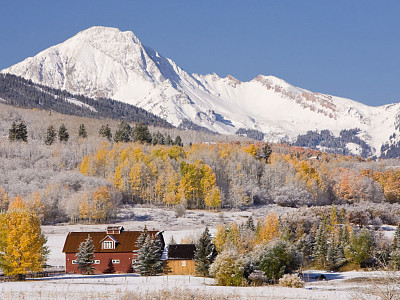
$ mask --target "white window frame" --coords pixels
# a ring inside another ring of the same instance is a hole
[[[114,249],[114,242],[112,241],[104,241],[103,244],[103,249]]]
[[[94,260],[94,264],[100,264],[100,260]]]
[[[72,260],[72,264],[78,264],[77,260]]]
[[[181,266],[184,267],[186,267],[186,261],[184,260],[181,261]]]
[[[118,259],[112,259],[112,263],[115,264],[120,264],[120,260]]]

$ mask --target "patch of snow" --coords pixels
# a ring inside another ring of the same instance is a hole
[[[71,103],[80,107],[84,107],[89,109],[93,112],[97,112],[97,110],[93,107],[85,103],[81,103],[83,102],[77,100],[73,98],[69,98],[65,99],[67,102]]]

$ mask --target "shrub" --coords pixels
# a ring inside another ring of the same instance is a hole
[[[228,286],[239,286],[245,284],[244,273],[245,258],[235,249],[228,249],[219,254],[210,268],[210,275],[216,278],[219,285]]]
[[[286,273],[290,273],[295,270],[298,269],[302,261],[302,257],[300,253],[292,246],[288,243],[281,240],[276,241],[268,244],[261,250],[259,260],[259,269],[264,272],[267,277],[275,280],[276,281]]]
[[[293,288],[303,288],[304,286],[304,282],[300,277],[295,274],[285,274],[279,281],[279,283],[281,286]]]
[[[259,270],[254,270],[248,277],[248,278],[252,285],[258,286],[265,285],[267,282],[268,284],[268,278],[269,277],[265,276],[264,272],[263,272]]]

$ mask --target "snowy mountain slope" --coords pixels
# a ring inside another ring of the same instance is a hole
[[[379,155],[380,148],[396,130],[395,125],[396,116],[400,111],[400,103],[378,107],[370,107],[352,100],[313,92],[295,87],[276,77],[261,75],[248,82],[242,82],[230,76],[222,79],[215,74],[207,75],[188,74],[172,61],[150,48],[144,46],[132,32],[122,32],[115,28],[99,27],[92,27],[58,45],[54,46],[3,71],[27,78],[35,82],[91,97],[108,97],[144,108],[178,126],[183,119],[188,119],[196,124],[221,133],[234,133],[240,128],[255,129],[264,133],[269,141],[292,140],[310,130],[330,129],[337,136],[342,129],[360,128],[359,137],[367,142],[374,150],[374,154]],[[357,150],[353,144],[347,148]]]

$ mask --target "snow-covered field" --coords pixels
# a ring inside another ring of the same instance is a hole
[[[305,271],[306,282],[305,288],[297,289],[286,288],[277,286],[255,287],[224,287],[216,286],[214,279],[189,276],[174,276],[144,277],[134,274],[95,275],[91,276],[73,275],[62,275],[41,279],[29,280],[25,282],[0,282],[0,299],[97,299],[101,298],[114,299],[164,299],[164,295],[159,295],[166,289],[181,295],[189,290],[195,295],[204,295],[204,300],[217,296],[222,296],[231,299],[381,299],[372,293],[386,288],[385,281],[389,274],[382,272],[348,272],[336,273],[321,271]],[[277,208],[272,207],[255,210],[226,212],[222,213],[207,211],[186,211],[184,216],[177,218],[175,211],[166,209],[137,207],[124,209],[118,217],[122,220],[116,224],[124,226],[126,230],[141,230],[145,225],[149,229],[164,230],[164,236],[167,243],[173,237],[178,242],[191,237],[195,238],[208,226],[213,233],[218,223],[235,221],[241,223],[250,215],[256,218],[267,214],[268,210]],[[65,225],[43,226],[43,230],[48,240],[47,244],[51,251],[48,261],[48,265],[65,267],[65,259],[62,250],[66,236],[70,231],[94,231],[105,230],[107,224],[85,225]],[[319,281],[314,279],[321,274],[325,274],[327,281]]]
[[[316,276],[322,273],[327,277],[328,281],[313,281],[306,283],[305,288],[286,288],[278,286],[250,287],[226,287],[216,286],[213,279],[189,276],[171,276],[143,277],[134,274],[114,275],[94,275],[90,276],[74,275],[63,275],[43,279],[29,280],[25,282],[14,282],[0,283],[0,299],[98,299],[102,298],[111,299],[137,299],[133,297],[152,299],[149,294],[153,296],[166,290],[182,293],[190,291],[197,295],[222,296],[228,299],[359,299],[380,299],[378,293],[380,288],[384,289],[385,285],[374,284],[374,278],[384,278],[385,274],[381,272],[355,272],[333,273],[310,271],[310,276]]]

